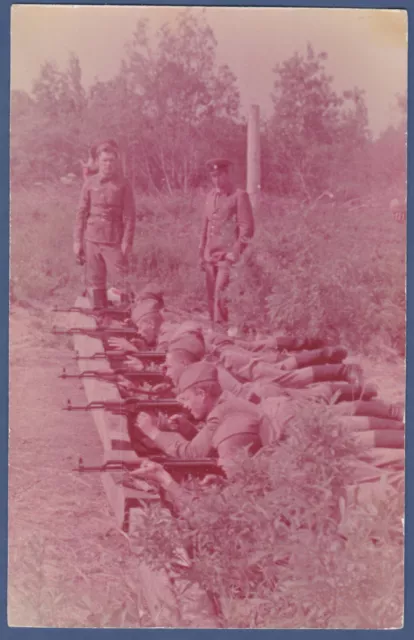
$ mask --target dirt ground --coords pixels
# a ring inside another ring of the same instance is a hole
[[[93,465],[102,461],[101,445],[91,417],[82,412],[71,413],[61,410],[68,398],[77,403],[85,403],[85,398],[81,384],[76,381],[58,379],[63,367],[75,372],[76,368],[66,337],[50,335],[51,323],[43,319],[43,314],[15,306],[10,316],[10,413],[9,436],[9,547],[8,622],[11,626],[45,626],[64,627],[145,625],[145,614],[140,602],[139,587],[134,579],[134,558],[130,555],[127,538],[116,529],[98,474],[78,474],[72,471],[80,456]]]
[[[64,336],[51,336],[52,314],[39,310],[15,306],[10,313],[10,410],[9,443],[9,551],[8,622],[10,626],[59,627],[146,626],[150,624],[135,575],[135,560],[129,549],[127,538],[116,529],[98,474],[78,474],[72,470],[81,455],[87,463],[101,463],[101,445],[91,417],[81,412],[71,413],[61,410],[69,397],[74,402],[84,403],[85,398],[80,381],[58,379],[63,366],[69,371],[76,371],[68,339]],[[390,401],[404,401],[404,366],[400,358],[386,364],[360,359],[368,378],[378,384],[383,398]]]

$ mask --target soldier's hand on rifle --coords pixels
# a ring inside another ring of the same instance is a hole
[[[122,390],[127,393],[136,393],[136,386],[134,383],[123,376],[118,374],[117,379],[117,383],[121,390]]]
[[[131,475],[141,479],[144,479],[150,482],[153,482],[158,485],[166,488],[174,482],[170,475],[160,464],[150,460],[144,460],[140,467],[133,471]]]
[[[133,345],[127,339],[120,337],[109,337],[108,340],[108,344],[111,350],[118,352],[133,353],[138,353],[138,349]]]
[[[137,417],[136,425],[142,433],[152,440],[154,440],[158,434],[159,430],[155,424],[153,416],[149,414],[144,412],[140,412]]]
[[[125,360],[125,363],[128,368],[134,371],[142,371],[146,368],[145,367],[142,361],[138,359],[131,356],[127,356]]]
[[[182,435],[189,440],[193,439],[197,433],[197,429],[186,417],[181,414],[175,414],[169,417],[170,430],[177,431]]]

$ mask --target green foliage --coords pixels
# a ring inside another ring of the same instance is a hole
[[[116,75],[107,81],[96,81],[87,92],[82,83],[82,72],[78,58],[72,54],[65,69],[61,71],[52,60],[44,63],[30,95],[22,91],[12,92],[11,113],[11,174],[14,185],[28,185],[34,181],[53,181],[70,172],[80,176],[80,158],[85,159],[88,147],[101,138],[116,138],[121,148],[124,168],[136,188],[151,193],[166,192],[171,195],[178,189],[187,192],[205,183],[204,161],[210,156],[225,155],[231,157],[238,166],[237,180],[245,181],[246,126],[239,113],[240,101],[237,79],[227,65],[218,65],[216,61],[217,44],[212,30],[203,16],[185,8],[175,20],[151,34],[149,22],[139,21]],[[396,95],[396,106],[402,122],[386,131],[374,142],[368,128],[368,115],[363,92],[357,87],[339,94],[333,89],[333,78],[326,73],[326,52],[316,52],[309,43],[305,56],[297,53],[274,67],[273,112],[262,124],[262,185],[264,190],[310,202],[322,192],[329,189],[341,202],[361,197],[378,184],[389,186],[396,183],[404,188],[406,165],[405,154],[406,98]]]
[[[344,165],[350,176],[345,176],[345,182],[358,180],[358,187],[364,184],[357,179],[364,164],[360,157],[367,159],[370,140],[368,128],[368,115],[362,91],[355,89],[339,95],[333,90],[333,77],[326,74],[325,63],[327,56],[326,52],[317,53],[309,43],[306,56],[296,53],[290,58],[274,67],[274,91],[272,95],[274,110],[267,127],[268,139],[272,149],[269,153],[269,163],[264,178],[264,185],[284,195],[289,194],[309,201],[327,188],[337,194],[339,178],[343,184],[344,178]]]
[[[317,205],[313,210],[294,201],[289,202],[263,198],[260,225],[250,253],[240,264],[229,289],[232,317],[239,326],[254,326],[259,329],[286,332],[300,336],[317,335],[331,342],[341,342],[359,352],[378,353],[383,344],[404,353],[405,333],[405,234],[389,214],[386,196],[355,209],[348,206]]]
[[[261,451],[255,458],[241,457],[230,482],[208,487],[190,483],[188,495],[181,497],[180,517],[174,520],[159,506],[147,510],[142,521],[143,530],[136,531],[133,543],[147,559],[157,566],[173,562],[181,548],[185,547],[192,559],[187,575],[220,598],[223,627],[320,628],[379,628],[399,625],[401,621],[403,584],[401,526],[402,503],[394,504],[387,514],[388,504],[379,503],[368,513],[361,507],[350,507],[350,518],[357,517],[358,527],[350,531],[347,542],[338,536],[339,500],[348,483],[352,483],[354,447],[347,434],[336,427],[329,408],[307,406],[291,426],[289,438],[276,449]],[[389,532],[397,527],[397,536],[390,538]],[[393,577],[390,589],[390,572]]]
[[[359,352],[379,355],[384,345],[404,353],[405,335],[405,235],[401,225],[397,225],[388,211],[389,198],[386,193],[382,198],[355,209],[348,206],[317,205],[313,210],[296,201],[273,198],[263,199],[255,240],[233,273],[228,292],[232,322],[238,327],[297,335],[318,335],[331,342],[340,342]],[[12,197],[12,266],[11,279],[14,297],[45,301],[60,297],[68,302],[80,292],[82,270],[74,265],[72,250],[73,222],[80,184],[70,187],[21,190]],[[137,196],[137,210],[142,219],[137,224],[133,254],[130,259],[132,284],[135,290],[150,280],[156,280],[165,287],[167,298],[188,311],[206,310],[203,273],[197,268],[202,193],[189,195],[176,193],[172,196]]]

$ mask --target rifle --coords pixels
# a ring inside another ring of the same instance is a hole
[[[124,359],[127,354],[126,352],[118,353],[113,353],[108,350],[108,353],[104,352],[97,352],[91,355],[87,356],[80,356],[77,351],[74,358],[77,360],[96,360],[102,359],[107,360],[108,358],[115,359]],[[139,360],[147,360],[160,363],[165,361],[166,354],[165,352],[147,351],[137,352],[135,351],[130,353]]]
[[[126,376],[138,381],[153,383],[167,382],[165,375],[159,371],[150,371],[148,370],[136,371],[124,368],[116,369],[112,371],[89,371],[89,370],[78,373],[68,374],[65,368],[63,368],[62,372],[58,377],[62,379],[77,378],[84,378],[101,379],[109,381],[116,381],[118,375]]]
[[[187,410],[178,401],[171,399],[164,399],[150,400],[133,397],[117,401],[94,401],[84,405],[73,405],[69,399],[63,410],[70,411],[85,411],[101,409],[117,414],[127,415],[133,413],[152,411],[157,411],[172,415],[176,413],[182,413],[186,414]]]
[[[82,335],[99,338],[107,338],[118,335],[121,336],[128,336],[137,339],[138,335],[136,328],[124,327],[89,328],[91,329],[81,328],[60,329],[53,325],[52,329],[52,333],[58,335]]]
[[[52,309],[53,312],[64,313],[80,313],[87,316],[95,316],[99,317],[107,315],[114,316],[128,317],[131,311],[130,306],[126,307],[116,306],[111,306],[109,307],[92,309],[76,307],[58,308],[60,307],[56,306]]]
[[[184,472],[192,475],[196,475],[200,474],[205,475],[212,474],[225,477],[225,474],[223,470],[214,459],[183,459],[167,458],[163,456],[151,456],[136,462],[112,461],[110,460],[101,465],[91,466],[84,465],[82,457],[79,458],[78,467],[71,470],[82,473],[85,472],[96,472],[123,471],[130,472],[139,468],[145,459],[155,462],[163,466],[164,469],[170,473],[179,472]]]

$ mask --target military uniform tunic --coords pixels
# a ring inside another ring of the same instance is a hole
[[[229,283],[231,263],[226,258],[227,254],[232,253],[237,260],[254,233],[254,223],[251,205],[248,194],[244,191],[237,189],[225,194],[214,188],[207,196],[204,210],[200,246],[200,254],[205,262],[206,284],[209,312],[213,321],[220,323],[226,322],[228,318],[227,305],[223,295]]]
[[[190,459],[202,458],[218,454],[219,460],[224,462],[243,448],[249,447],[252,452],[257,451],[261,445],[261,439],[260,434],[263,428],[263,422],[267,422],[268,418],[253,404],[245,400],[237,398],[224,391],[219,398],[215,406],[208,416],[204,425],[193,439],[189,441],[179,434],[159,432],[154,439],[155,444],[169,455],[174,457]]]
[[[74,241],[82,246],[85,240],[86,272],[89,287],[98,289],[105,288],[107,284],[106,279],[107,274],[111,284],[116,287],[125,288],[126,264],[124,254],[132,248],[136,214],[132,189],[128,181],[123,177],[119,175],[107,178],[98,174],[90,177],[84,183],[77,212],[74,233]],[[124,247],[124,253],[120,250]]]

